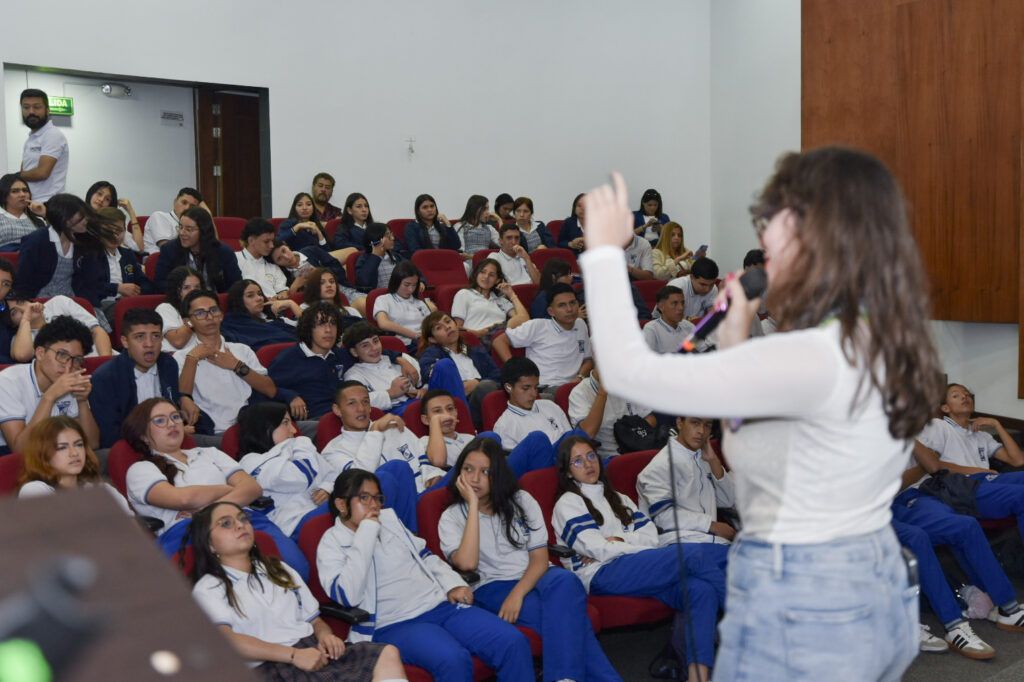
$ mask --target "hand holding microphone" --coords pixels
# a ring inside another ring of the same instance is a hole
[[[740,343],[748,338],[752,321],[760,305],[760,299],[767,286],[767,277],[763,268],[751,268],[737,278],[736,273],[730,273],[711,311],[697,323],[694,330],[682,344],[680,352],[689,353],[694,351],[698,343],[711,334],[715,329],[719,329],[717,344],[719,348],[725,349]]]

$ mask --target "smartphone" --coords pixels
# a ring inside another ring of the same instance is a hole
[[[707,244],[702,244],[695,253],[695,258],[698,258],[706,256],[706,253],[709,248]]]

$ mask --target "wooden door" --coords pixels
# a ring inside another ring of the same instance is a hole
[[[260,96],[256,93],[251,94],[220,90],[210,87],[198,87],[196,91],[196,114],[197,174],[200,190],[214,215],[248,218],[262,215],[262,177]]]

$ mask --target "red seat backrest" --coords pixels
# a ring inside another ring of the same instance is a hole
[[[9,261],[17,271],[18,257],[18,252],[0,252],[0,258]]]
[[[554,535],[551,520],[555,503],[557,499],[557,467],[548,467],[527,472],[519,478],[519,486],[537,501],[546,525],[550,544],[565,544]]]
[[[138,221],[141,229],[144,233],[145,226],[148,220],[149,216],[147,215],[145,216],[137,216]]]
[[[367,294],[365,311],[366,309],[366,319],[376,324],[375,317],[374,305],[376,301],[380,296],[388,294],[388,288],[375,288]]]
[[[18,479],[22,471],[24,464],[24,457],[19,453],[11,453],[0,457],[0,495],[16,494],[18,488]]]
[[[264,556],[273,556],[280,559],[280,554],[276,544],[272,537],[263,531],[255,530],[254,535],[255,543]],[[194,566],[194,548],[190,545],[183,550],[184,558],[182,562],[182,552],[176,552],[171,559],[173,565],[181,570],[184,575],[189,576]]]
[[[523,304],[525,308],[529,309],[538,291],[538,285],[534,284],[521,284],[512,286],[514,291],[515,291],[517,296]]]
[[[221,444],[219,449],[227,454],[237,461],[241,457],[240,449],[240,425],[236,423],[227,429],[223,434]]]
[[[270,218],[269,221],[275,228],[275,229],[279,229],[282,223],[288,219],[286,218]]]
[[[127,311],[136,308],[145,308],[154,309],[161,303],[165,301],[165,296],[161,294],[143,295],[124,297],[117,300],[114,309],[113,331],[111,339],[114,345],[119,348],[121,347],[120,339],[123,332],[123,319]]]
[[[647,450],[623,454],[612,458],[607,465],[607,477],[613,488],[619,492],[628,496],[635,504],[639,504],[636,482],[639,475],[660,450]]]
[[[335,218],[328,221],[324,225],[324,234],[329,246],[333,239],[333,238],[341,221],[341,218]]]
[[[347,256],[345,264],[345,272],[348,279],[348,284],[352,287],[356,287],[356,265],[361,252],[357,250]]]
[[[140,454],[135,451],[125,440],[119,439],[111,448],[108,456],[107,465],[108,474],[112,483],[123,496],[127,497],[126,482],[126,474],[131,465],[141,460]],[[186,435],[182,444],[182,449],[190,449],[196,447],[195,443],[191,436]]]
[[[113,359],[113,356],[95,356],[84,358],[83,366],[86,372],[86,374],[90,376],[94,374],[96,370],[107,362]]]
[[[445,284],[440,286],[436,287],[433,298],[434,302],[439,309],[449,314],[451,314],[454,299],[457,293],[466,287],[462,284]]]
[[[468,280],[461,255],[457,252],[446,249],[426,249],[412,253],[412,261],[417,267],[431,287],[437,287],[446,284],[459,284],[464,286]]]
[[[413,219],[399,218],[401,219],[392,219],[387,222],[388,227],[398,240],[404,241],[404,234],[407,224],[413,221]]]
[[[390,350],[399,353],[406,353],[408,350],[404,342],[396,336],[386,335],[381,334],[379,337],[383,350]]]
[[[497,390],[486,395],[481,406],[481,411],[482,423],[484,430],[492,430],[495,423],[505,410],[508,403],[508,397],[505,390]]]
[[[144,263],[144,271],[146,276],[152,281],[156,282],[156,275],[157,265],[160,254],[159,252],[155,252],[146,256]]]
[[[479,264],[483,260],[490,257],[498,251],[495,249],[484,249],[473,254],[472,262],[473,268],[476,268]]]
[[[419,536],[423,538],[426,543],[428,549],[436,555],[447,560],[441,549],[438,526],[441,516],[448,506],[454,502],[454,498],[450,494],[446,486],[426,493],[419,497],[416,508]]]
[[[316,559],[317,549],[323,535],[334,523],[334,519],[330,513],[311,517],[303,526],[298,539],[298,546],[310,564],[310,571],[308,585],[313,595],[320,604],[327,603],[332,601],[323,589],[319,577]]]
[[[504,365],[504,361],[499,357],[496,350],[492,344],[492,350],[491,352],[492,358],[498,367],[502,367]],[[512,356],[517,357],[525,357],[525,349],[512,346],[510,346]],[[505,331],[501,331],[493,337],[496,339],[500,337],[506,336]]]
[[[219,240],[223,242],[227,240],[234,240],[236,244],[240,241],[242,233],[247,222],[245,219],[237,217],[217,216],[213,218],[216,226]]]
[[[654,279],[655,280],[639,280],[632,282],[639,293],[641,298],[653,313],[657,302],[657,294],[663,287],[667,285],[666,281]]]
[[[275,358],[280,352],[297,344],[293,342],[284,342],[280,343],[269,344],[260,348],[256,354],[259,361],[264,368],[268,368]]]
[[[570,267],[573,272],[580,272],[575,253],[569,249],[563,248],[536,249],[531,255],[531,259],[536,267],[541,270],[547,261],[556,258],[565,261]]]
[[[421,400],[416,399],[406,407],[402,417],[406,427],[418,437],[428,435],[429,427],[421,422]],[[458,423],[456,427],[456,431],[476,436],[469,409],[465,402],[458,398],[453,398],[458,412]]]
[[[564,220],[550,220],[545,225],[552,237],[555,243],[557,244],[561,228],[564,223]]]
[[[562,410],[567,416],[569,412],[569,403],[570,393],[580,381],[574,381],[558,387],[555,392],[554,401]]]

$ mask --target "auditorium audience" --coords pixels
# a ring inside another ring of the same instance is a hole
[[[652,257],[654,277],[661,280],[669,280],[689,274],[693,261],[693,252],[687,249],[684,242],[684,232],[681,225],[670,221],[662,226],[657,243],[652,252]]]
[[[303,290],[303,307],[311,305],[319,301],[328,301],[344,313],[357,317],[365,316],[366,295],[342,284],[331,270],[323,268],[315,268],[307,277]]]
[[[123,247],[125,232],[123,214],[118,209],[107,207],[99,210],[101,240],[104,248],[109,280],[106,285],[101,303],[101,309],[108,320],[113,320],[116,301],[120,298],[154,293],[153,283],[146,277],[133,247]]]
[[[586,324],[579,316],[579,306],[574,288],[566,284],[555,284],[549,290],[550,302],[548,310],[552,320],[541,319],[527,320],[515,317],[509,321],[506,333],[512,348],[525,348],[526,356],[540,368],[540,392],[552,394],[559,386],[588,376],[593,366],[589,335]]]
[[[513,285],[526,284],[537,284],[540,274],[533,262],[527,250],[520,243],[521,236],[520,229],[515,223],[501,225],[499,229],[499,241],[500,249],[492,256],[500,265],[504,276],[507,282]]]
[[[0,176],[0,252],[16,252],[20,249],[21,239],[41,228],[45,228],[46,224],[42,215],[37,215],[32,208],[33,203],[28,184],[14,172]],[[45,211],[44,205],[36,203],[36,210]]]
[[[445,215],[439,213],[435,199],[430,194],[420,194],[414,202],[414,211],[415,219],[406,224],[404,238],[407,250],[411,254],[424,249],[438,248],[459,251],[462,246],[458,236]]]
[[[627,244],[623,247],[626,259],[629,275],[632,280],[646,280],[654,278],[653,260],[651,243],[645,239],[634,235]]]
[[[159,252],[161,247],[167,242],[175,239],[178,235],[180,217],[188,210],[197,207],[210,212],[198,190],[190,187],[183,187],[178,192],[173,202],[171,212],[161,211],[154,212],[148,217],[144,231],[144,250],[147,254]]]
[[[165,285],[165,300],[156,307],[156,312],[161,316],[163,323],[163,336],[162,351],[172,353],[185,345],[192,336],[192,329],[189,323],[182,317],[182,302],[190,293],[202,288],[202,282],[198,272],[189,266],[180,266],[173,269],[168,275]]]
[[[495,423],[493,429],[501,438],[502,446],[506,449],[512,449],[531,433],[536,431],[542,432],[553,445],[572,429],[565,414],[557,404],[550,400],[539,398],[539,371],[536,364],[528,358],[513,357],[502,366],[501,380],[508,397],[507,408]]]
[[[397,251],[395,236],[385,223],[372,223],[366,228],[365,233],[366,244],[365,251],[358,259],[356,265],[356,275],[357,285],[368,291],[372,289],[387,287],[394,269],[405,258]]]
[[[657,419],[650,409],[608,394],[600,383],[598,370],[594,369],[587,378],[581,379],[569,394],[569,404],[568,415],[570,423],[584,432],[598,443],[597,452],[606,461],[620,453],[615,434],[615,424],[625,416],[634,416],[642,418],[652,427],[656,427]]]
[[[218,240],[212,216],[204,208],[190,208],[181,215],[177,237],[165,242],[160,248],[155,277],[155,283],[158,289],[164,289],[168,274],[176,267],[186,265],[198,272],[205,288],[224,293],[229,287],[242,277],[235,254],[228,246]]]
[[[420,411],[420,419],[422,424],[427,427],[427,435],[420,437],[420,445],[432,465],[447,470],[453,467],[465,447],[476,436],[457,430],[459,424],[458,411],[454,397],[448,391],[441,389],[431,389],[421,398]]]
[[[663,213],[662,198],[659,192],[654,189],[646,189],[642,196],[640,207],[634,214],[634,233],[652,244],[656,243],[659,239],[663,225],[670,221],[669,215]]]
[[[679,288],[683,293],[685,306],[684,311],[684,319],[692,323],[698,322],[712,307],[718,295],[718,288],[715,283],[719,275],[718,265],[711,258],[701,257],[695,261],[689,274],[669,281],[669,285]]]
[[[473,606],[473,592],[459,575],[441,559],[426,549],[425,542],[408,531],[392,510],[384,508],[380,483],[372,473],[352,468],[338,476],[330,500],[334,524],[322,537],[317,552],[317,567],[322,587],[337,602],[373,611],[374,619],[353,628],[352,641],[373,641],[398,646],[404,662],[425,668],[437,681],[470,682],[473,678],[473,655],[479,656],[503,680],[534,680],[533,664],[528,642],[521,632],[491,613]]]
[[[573,281],[573,276],[569,263],[559,258],[551,258],[545,262],[540,271],[538,282],[538,290],[530,306],[530,315],[532,319],[551,318],[547,311],[549,298],[548,293],[551,287],[557,283],[561,283],[571,285]],[[586,315],[580,314],[584,319]]]
[[[154,310],[143,308],[134,308],[127,311],[122,322],[121,345],[123,351],[99,368],[92,376],[93,390],[89,398],[92,411],[100,432],[100,447],[109,448],[120,438],[122,422],[136,405],[149,398],[163,397],[179,405],[185,424],[209,433],[213,427],[208,418],[202,415],[192,398],[179,394],[179,368],[173,357],[160,351],[163,336],[161,316]],[[199,426],[201,417],[206,423]]]
[[[269,300],[265,299],[260,286],[255,280],[243,279],[231,286],[227,295],[227,309],[221,325],[221,330],[225,337],[249,347],[255,351],[269,344],[292,342],[296,341],[295,320],[301,313],[300,306],[290,299],[278,300]],[[295,318],[284,317],[285,313],[291,313]]]
[[[493,222],[495,227],[500,229],[501,226],[515,221],[512,214],[514,209],[514,201],[512,195],[507,193],[501,193],[494,199],[494,214],[492,214]]]
[[[49,496],[59,491],[84,487],[103,487],[126,513],[133,514],[127,501],[115,488],[101,479],[101,463],[88,444],[86,435],[78,422],[64,415],[44,418],[30,429],[26,445],[21,451],[24,459],[19,479],[18,498]]]
[[[621,679],[609,662],[594,634],[587,612],[587,596],[581,582],[569,572],[549,565],[546,524],[540,506],[532,496],[520,489],[499,445],[488,438],[476,438],[466,446],[454,467],[459,473],[447,483],[453,502],[439,519],[438,533],[442,551],[456,569],[477,572],[481,579],[472,586],[475,603],[508,623],[529,627],[542,634],[542,680]]]
[[[483,195],[473,195],[467,200],[467,204],[456,231],[461,243],[461,249],[464,253],[472,255],[482,250],[498,248],[499,236],[496,228],[489,223],[491,217],[488,200]]]
[[[95,212],[99,212],[108,208],[116,209],[122,228],[122,241],[118,246],[126,248],[136,253],[144,252],[144,235],[139,221],[131,201],[126,198],[119,197],[115,186],[108,181],[101,180],[94,183],[86,192],[85,200]],[[132,229],[127,230],[126,225]]]
[[[373,316],[377,327],[382,331],[394,333],[415,354],[423,320],[437,309],[429,298],[421,299],[425,284],[418,268],[409,261],[402,261],[392,270],[387,287],[387,294],[380,295],[375,299]]]
[[[252,519],[246,510],[232,502],[210,504],[194,515],[190,531],[191,544],[194,550],[194,562],[192,571],[193,597],[208,616],[227,637],[233,647],[265,681],[302,679],[349,680],[353,682],[389,682],[406,679],[398,651],[392,646],[364,642],[346,645],[320,617],[318,604],[301,576],[275,557],[263,555],[255,542]]]
[[[30,363],[13,365],[0,372],[0,453],[21,451],[27,442],[31,426],[49,416],[68,416],[76,419],[82,427],[89,447],[99,447],[100,434],[88,400],[93,386],[83,367],[84,356],[93,349],[89,330],[81,323],[69,316],[57,316],[40,330],[33,341],[34,357]]]
[[[514,222],[520,228],[521,242],[530,254],[539,249],[555,247],[555,243],[551,233],[543,222],[533,219],[534,209],[533,200],[526,196],[516,198],[513,207]]]
[[[335,179],[328,172],[320,172],[315,175],[312,182],[312,193],[316,217],[324,226],[330,220],[342,218],[342,209],[330,203],[335,185]]]

